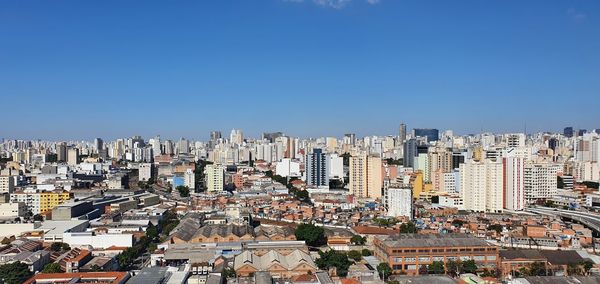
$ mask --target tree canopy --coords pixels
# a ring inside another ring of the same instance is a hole
[[[23,283],[33,275],[33,274],[29,269],[28,265],[19,261],[11,263],[0,265],[0,275],[1,283],[12,284],[18,284]]]
[[[326,242],[326,238],[324,234],[324,228],[316,226],[312,224],[300,224],[295,231],[295,235],[297,240],[304,240],[308,246],[318,247],[324,245]]]
[[[341,277],[345,277],[352,262],[348,259],[348,255],[344,252],[334,250],[330,250],[326,252],[319,251],[319,258],[314,261],[320,269],[327,270],[335,266],[337,275]]]

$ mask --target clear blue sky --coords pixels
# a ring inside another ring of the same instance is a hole
[[[142,135],[146,138],[158,134],[168,137],[206,138],[210,129],[222,130],[227,136],[231,128],[241,128],[249,135],[256,136],[263,131],[282,131],[294,136],[311,137],[355,132],[359,135],[396,133],[400,121],[409,126],[454,129],[457,133],[521,131],[526,123],[529,131],[558,130],[567,125],[584,128],[600,128],[600,0],[501,0],[495,1],[429,0],[312,0],[116,1],[0,0],[0,87],[1,109],[0,138],[21,138],[64,139]]]

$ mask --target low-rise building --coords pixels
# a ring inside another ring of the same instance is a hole
[[[429,234],[425,235],[415,234],[403,234],[391,236],[377,236],[374,240],[374,255],[383,262],[387,262],[395,273],[399,273],[411,275],[419,275],[419,268],[423,265],[428,266],[434,261],[442,261],[445,265],[449,260],[457,261],[474,260],[479,268],[496,269],[499,265],[499,255],[498,248],[489,244],[485,241],[465,234],[447,234],[443,235]]]

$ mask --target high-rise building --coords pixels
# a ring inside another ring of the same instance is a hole
[[[194,192],[196,188],[195,175],[194,171],[191,169],[186,169],[186,173],[185,171],[183,178],[184,178],[184,186],[187,186],[193,192]]]
[[[240,130],[232,129],[230,136],[230,143],[235,144],[241,145],[243,142],[243,135],[242,130]]]
[[[139,180],[142,181],[147,181],[151,179],[152,179],[153,175],[152,170],[153,166],[152,163],[141,163],[140,162],[138,172],[139,170]]]
[[[405,140],[406,142],[406,124],[402,123],[400,124],[399,135],[399,142],[400,144],[404,143]]]
[[[417,140],[413,138],[413,139],[406,140],[403,147],[403,166],[406,167],[413,167],[415,158],[417,155]]]
[[[267,140],[268,142],[272,143],[278,138],[283,136],[285,135],[281,132],[277,132],[267,133],[267,132],[262,134],[262,138],[263,140]]]
[[[523,133],[515,133],[513,134],[509,134],[505,135],[506,140],[506,144],[508,148],[513,148],[524,147],[525,145],[526,135]]]
[[[215,142],[216,141],[222,138],[222,135],[220,131],[211,131],[210,136],[210,140]]]
[[[553,198],[557,192],[557,177],[560,169],[560,165],[547,163],[537,163],[529,162],[525,164],[524,171],[524,196],[526,204],[533,204],[537,202]]]
[[[350,157],[350,165],[349,169],[350,173],[349,189],[352,194],[359,198],[380,198],[382,194],[383,183],[382,178],[382,163],[381,158],[364,154],[360,154],[355,156]]]
[[[14,177],[10,176],[0,176],[0,194],[7,193],[9,194],[13,192],[14,190]]]
[[[188,154],[189,152],[189,141],[182,137],[179,141],[177,146],[178,150],[178,154]]]
[[[427,138],[427,142],[431,142],[438,141],[439,139],[439,130],[437,129],[424,129],[417,128],[413,129],[413,137],[425,137]]]
[[[465,210],[470,210],[478,212],[501,212],[503,208],[503,166],[502,162],[496,162],[486,159],[480,162],[470,160],[460,165],[461,195],[464,201],[464,206]]]
[[[399,216],[407,217],[412,219],[412,188],[403,188],[391,185],[392,186],[384,190],[384,205],[387,210],[387,215],[393,217],[401,217]]]
[[[56,145],[57,162],[66,162],[67,160],[67,146],[66,142],[61,142],[57,144]]]
[[[223,165],[211,164],[205,167],[207,188],[207,192],[218,192],[223,191],[224,185],[224,173],[225,169]]]
[[[310,154],[306,155],[305,162],[305,167],[306,183],[308,186],[321,187],[329,187],[329,157],[320,149],[315,148]]]
[[[100,153],[104,148],[104,143],[102,139],[100,138],[96,138],[94,142],[94,147],[97,154],[101,154]]]
[[[503,204],[505,209],[516,211],[523,210],[525,206],[524,191],[524,170],[525,158],[511,156],[503,158],[504,170],[504,182],[503,180],[504,188],[504,199]]]
[[[67,163],[70,165],[77,165],[79,162],[79,149],[74,147],[68,149],[67,159]]]
[[[353,133],[346,133],[348,134],[344,134],[343,144],[345,145],[349,145],[354,146],[356,142],[356,135]]]

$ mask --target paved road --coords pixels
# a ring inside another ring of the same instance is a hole
[[[600,215],[595,213],[582,211],[578,211],[559,209],[540,207],[536,207],[527,209],[527,211],[545,215],[556,216],[567,218],[578,221],[589,228],[600,234]]]

